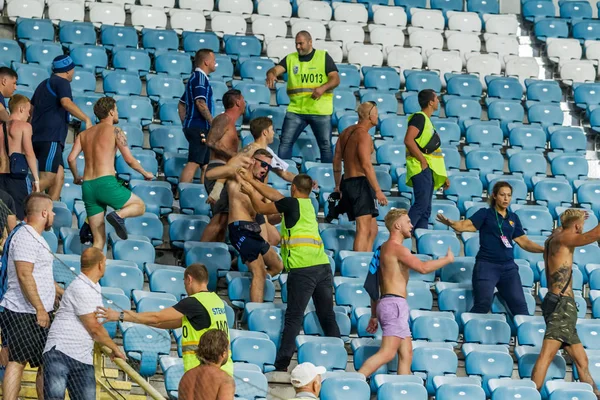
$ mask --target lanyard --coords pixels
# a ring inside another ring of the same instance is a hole
[[[501,236],[504,236],[502,228],[503,221],[502,223],[498,218],[498,213],[496,209],[494,209],[497,223],[498,225],[499,231],[500,229]],[[508,214],[508,211],[507,212]]]

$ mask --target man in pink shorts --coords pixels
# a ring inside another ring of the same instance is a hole
[[[390,233],[390,237],[374,254],[365,283],[365,288],[371,297],[371,318],[366,331],[375,333],[380,322],[383,331],[381,347],[377,353],[364,362],[358,372],[368,377],[383,365],[389,363],[398,353],[398,375],[411,375],[412,351],[411,333],[409,327],[409,306],[406,300],[410,268],[422,274],[430,273],[454,261],[454,256],[449,247],[446,257],[435,260],[422,262],[403,245],[404,239],[410,238],[413,227],[405,209],[391,209],[385,217],[385,224]]]

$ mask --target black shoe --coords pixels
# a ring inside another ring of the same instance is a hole
[[[117,235],[120,239],[125,240],[129,237],[128,236],[124,222],[124,219],[119,216],[115,211],[114,211],[107,215],[106,219],[114,229]]]
[[[81,228],[79,234],[81,244],[93,244],[93,237],[90,226],[89,226],[88,222],[84,222],[84,223]]]

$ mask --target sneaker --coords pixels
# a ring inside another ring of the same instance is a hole
[[[81,228],[79,233],[80,241],[81,244],[92,244],[93,242],[93,237],[90,226],[89,226],[88,222],[84,222],[84,223]]]
[[[107,215],[106,219],[114,229],[117,235],[120,239],[125,240],[129,237],[128,236],[124,222],[124,219],[119,216],[115,211],[114,211]]]

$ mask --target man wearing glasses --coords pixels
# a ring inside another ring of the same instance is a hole
[[[238,252],[243,262],[247,265],[253,276],[250,291],[250,302],[263,302],[265,281],[267,272],[270,276],[278,275],[283,269],[282,261],[266,240],[261,235],[261,227],[256,221],[257,212],[253,207],[249,197],[241,191],[239,178],[236,172],[239,167],[236,163],[237,158],[233,158],[228,164],[206,171],[206,178],[213,180],[227,178],[227,193],[229,200],[228,228],[230,242]],[[254,164],[250,167],[251,179],[262,182],[271,168],[272,155],[266,149],[258,149],[253,154]]]
[[[378,205],[385,206],[388,202],[378,183],[375,171],[371,161],[371,155],[374,150],[373,140],[368,130],[377,125],[378,121],[378,112],[376,103],[370,101],[359,105],[358,110],[359,120],[357,124],[349,127],[342,132],[338,140],[333,161],[333,168],[336,187],[333,193],[341,193],[340,212],[346,212],[350,221],[356,221],[356,234],[353,249],[354,251],[371,252],[378,231],[376,218],[379,214]],[[342,176],[342,162],[344,163]]]

